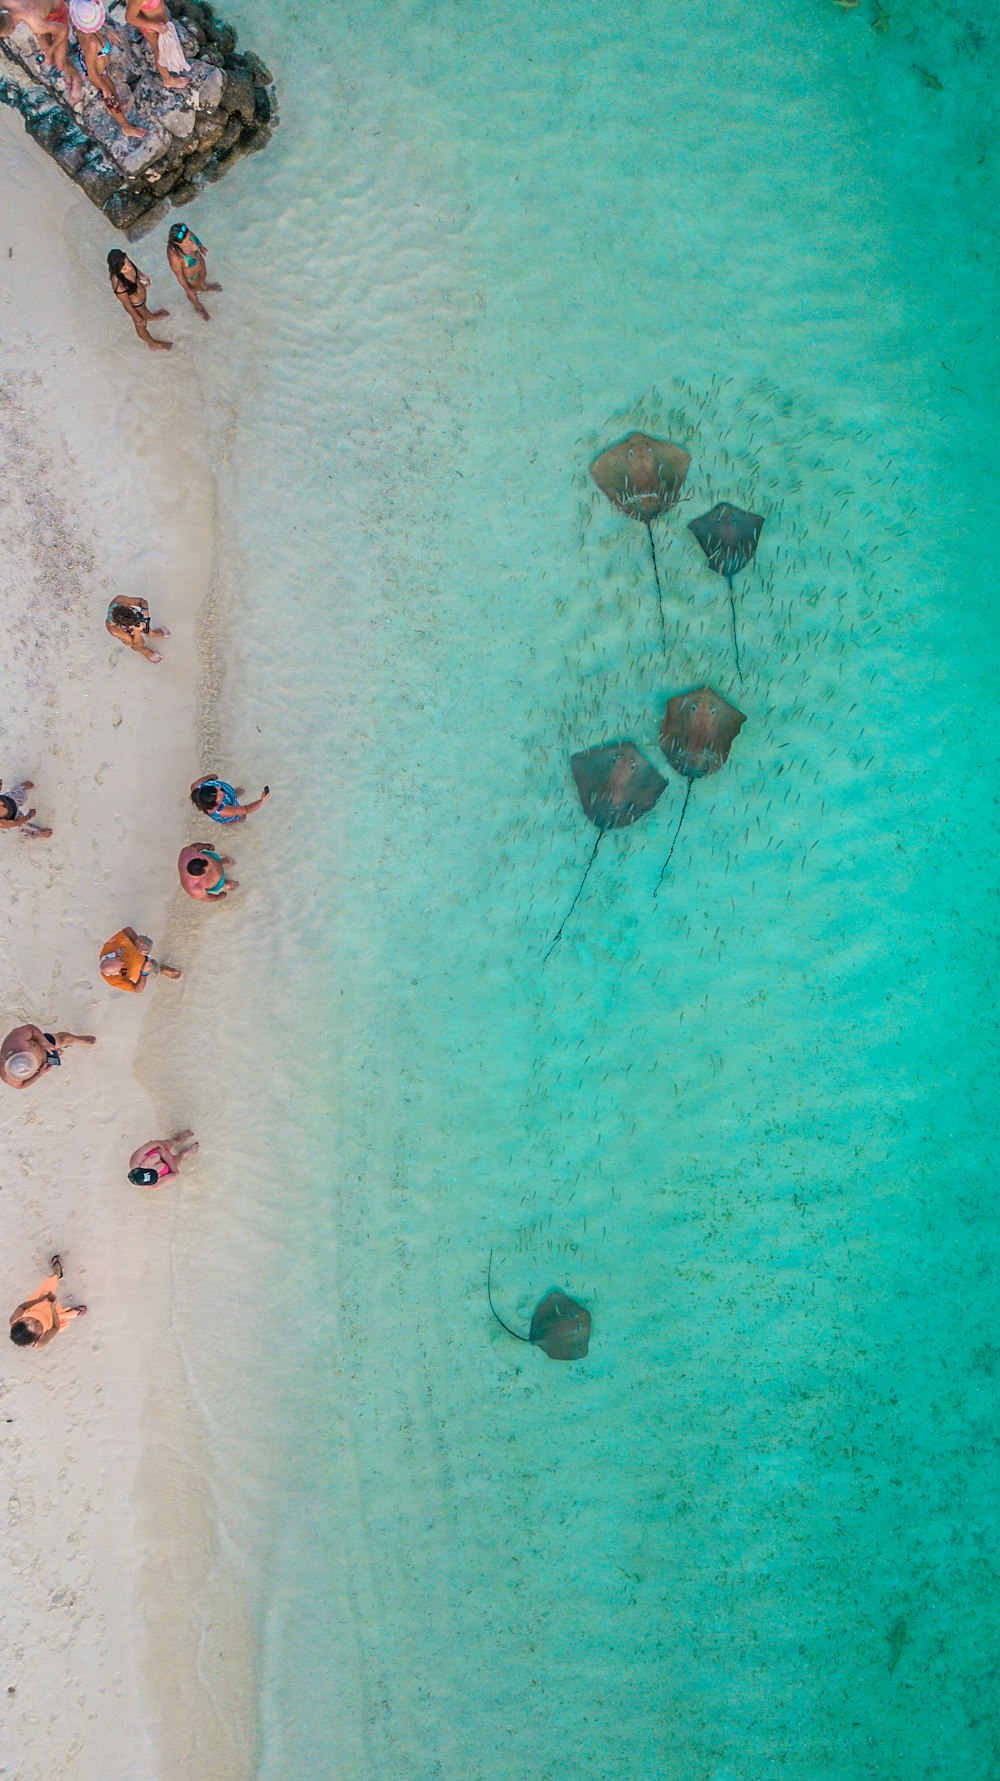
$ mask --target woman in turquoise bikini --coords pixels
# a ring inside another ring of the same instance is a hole
[[[266,784],[260,798],[246,805],[241,805],[239,800],[243,793],[243,788],[235,788],[215,775],[209,775],[193,783],[190,788],[191,801],[199,812],[214,821],[226,825],[243,822],[247,816],[261,808],[270,795],[270,789]]]
[[[235,864],[230,856],[221,856],[208,845],[199,844],[183,848],[178,858],[178,871],[182,888],[194,901],[223,900],[231,890],[238,889],[238,882],[230,879],[227,884],[225,868]]]
[[[119,128],[128,138],[142,139],[145,134],[144,130],[128,122],[118,88],[108,71],[113,48],[122,49],[122,39],[107,25],[104,0],[70,0],[69,15],[76,34],[87,77],[100,95]],[[125,84],[125,90],[131,100],[130,90]]]
[[[168,263],[186,296],[203,319],[212,319],[200,300],[200,293],[207,291],[221,291],[221,284],[207,282],[206,248],[186,224],[175,224],[170,228],[167,249]]]

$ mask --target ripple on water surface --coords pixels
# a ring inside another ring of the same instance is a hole
[[[605,1777],[924,1777],[988,1772],[984,1691],[996,1629],[986,1568],[984,1448],[969,1439],[993,1379],[985,1272],[995,1251],[980,1139],[993,980],[985,954],[997,681],[984,641],[986,581],[962,502],[985,497],[981,354],[989,303],[968,176],[986,48],[959,57],[965,16],[912,9],[907,37],[821,8],[694,5],[675,18],[575,4],[510,10],[394,5],[319,19],[321,82],[294,17],[253,23],[284,89],[282,133],[207,219],[220,260],[271,240],[254,299],[233,297],[241,369],[225,393],[238,422],[219,487],[226,549],[216,613],[227,641],[219,743],[272,778],[277,796],[237,846],[244,901],[220,914],[213,1065],[227,1074],[196,1120],[237,1163],[238,1183],[187,1209],[178,1260],[194,1381],[226,1461],[219,1514],[250,1558],[264,1635],[260,1776],[555,1778],[571,1762]],[[666,697],[706,680],[748,715],[723,773],[697,784],[668,877],[652,897],[685,789],[676,775],[646,821],[607,838],[557,951],[541,960],[593,844],[567,769],[575,749],[627,735],[653,760]],[[662,647],[647,537],[606,503],[587,473],[596,452],[634,427],[677,441],[693,456],[683,502],[657,533],[668,647]],[[756,563],[735,581],[745,682],[735,680],[728,600],[685,522],[725,498],[766,516]],[[519,1326],[548,1287],[565,1287],[594,1317],[587,1360],[560,1367],[490,1322],[484,1270],[492,1246],[497,1301]],[[244,1331],[255,1384],[207,1348],[207,1271],[223,1243],[260,1319]],[[954,89],[939,95],[907,66],[936,55]]]

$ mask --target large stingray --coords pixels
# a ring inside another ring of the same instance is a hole
[[[661,588],[652,523],[653,518],[669,511],[677,501],[691,461],[689,454],[679,446],[637,432],[603,452],[591,465],[592,476],[605,495],[623,512],[646,525],[651,549],[663,642],[666,649],[666,637]]]
[[[494,1317],[508,1333],[518,1339],[540,1347],[550,1358],[567,1361],[583,1358],[588,1353],[591,1319],[587,1310],[558,1289],[553,1289],[535,1307],[527,1337],[514,1330],[498,1314],[493,1304],[491,1290],[492,1250],[489,1259],[487,1285],[489,1306]]]
[[[668,702],[660,730],[660,744],[671,767],[688,780],[687,790],[675,833],[654,893],[658,892],[677,842],[695,779],[715,774],[726,762],[733,742],[746,720],[745,716],[708,685],[673,696]]]
[[[710,567],[726,579],[729,590],[733,640],[737,672],[742,683],[742,676],[732,578],[754,558],[764,520],[762,516],[738,508],[728,503],[720,503],[688,524],[703,549]]]
[[[577,891],[545,955],[546,959],[550,956],[580,898],[603,836],[607,830],[629,826],[653,808],[666,786],[666,781],[629,740],[591,747],[571,757],[571,768],[585,815],[595,824],[599,831]]]

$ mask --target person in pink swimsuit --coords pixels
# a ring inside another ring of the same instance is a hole
[[[132,1184],[154,1189],[160,1186],[163,1181],[178,1175],[185,1161],[196,1154],[200,1147],[189,1128],[170,1139],[156,1139],[147,1141],[134,1152],[130,1159],[128,1179]]]

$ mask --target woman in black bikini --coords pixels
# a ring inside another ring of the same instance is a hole
[[[36,1082],[51,1069],[60,1065],[63,1051],[69,1046],[76,1044],[92,1045],[96,1043],[96,1037],[88,1035],[77,1035],[67,1032],[45,1033],[32,1022],[11,1030],[0,1047],[0,1081],[15,1089],[24,1089]]]
[[[151,311],[147,308],[146,295],[150,282],[148,276],[138,270],[121,249],[111,249],[106,257],[113,292],[131,317],[138,335],[152,350],[171,350],[172,343],[153,338],[148,331],[148,321],[168,316],[167,309]]]

